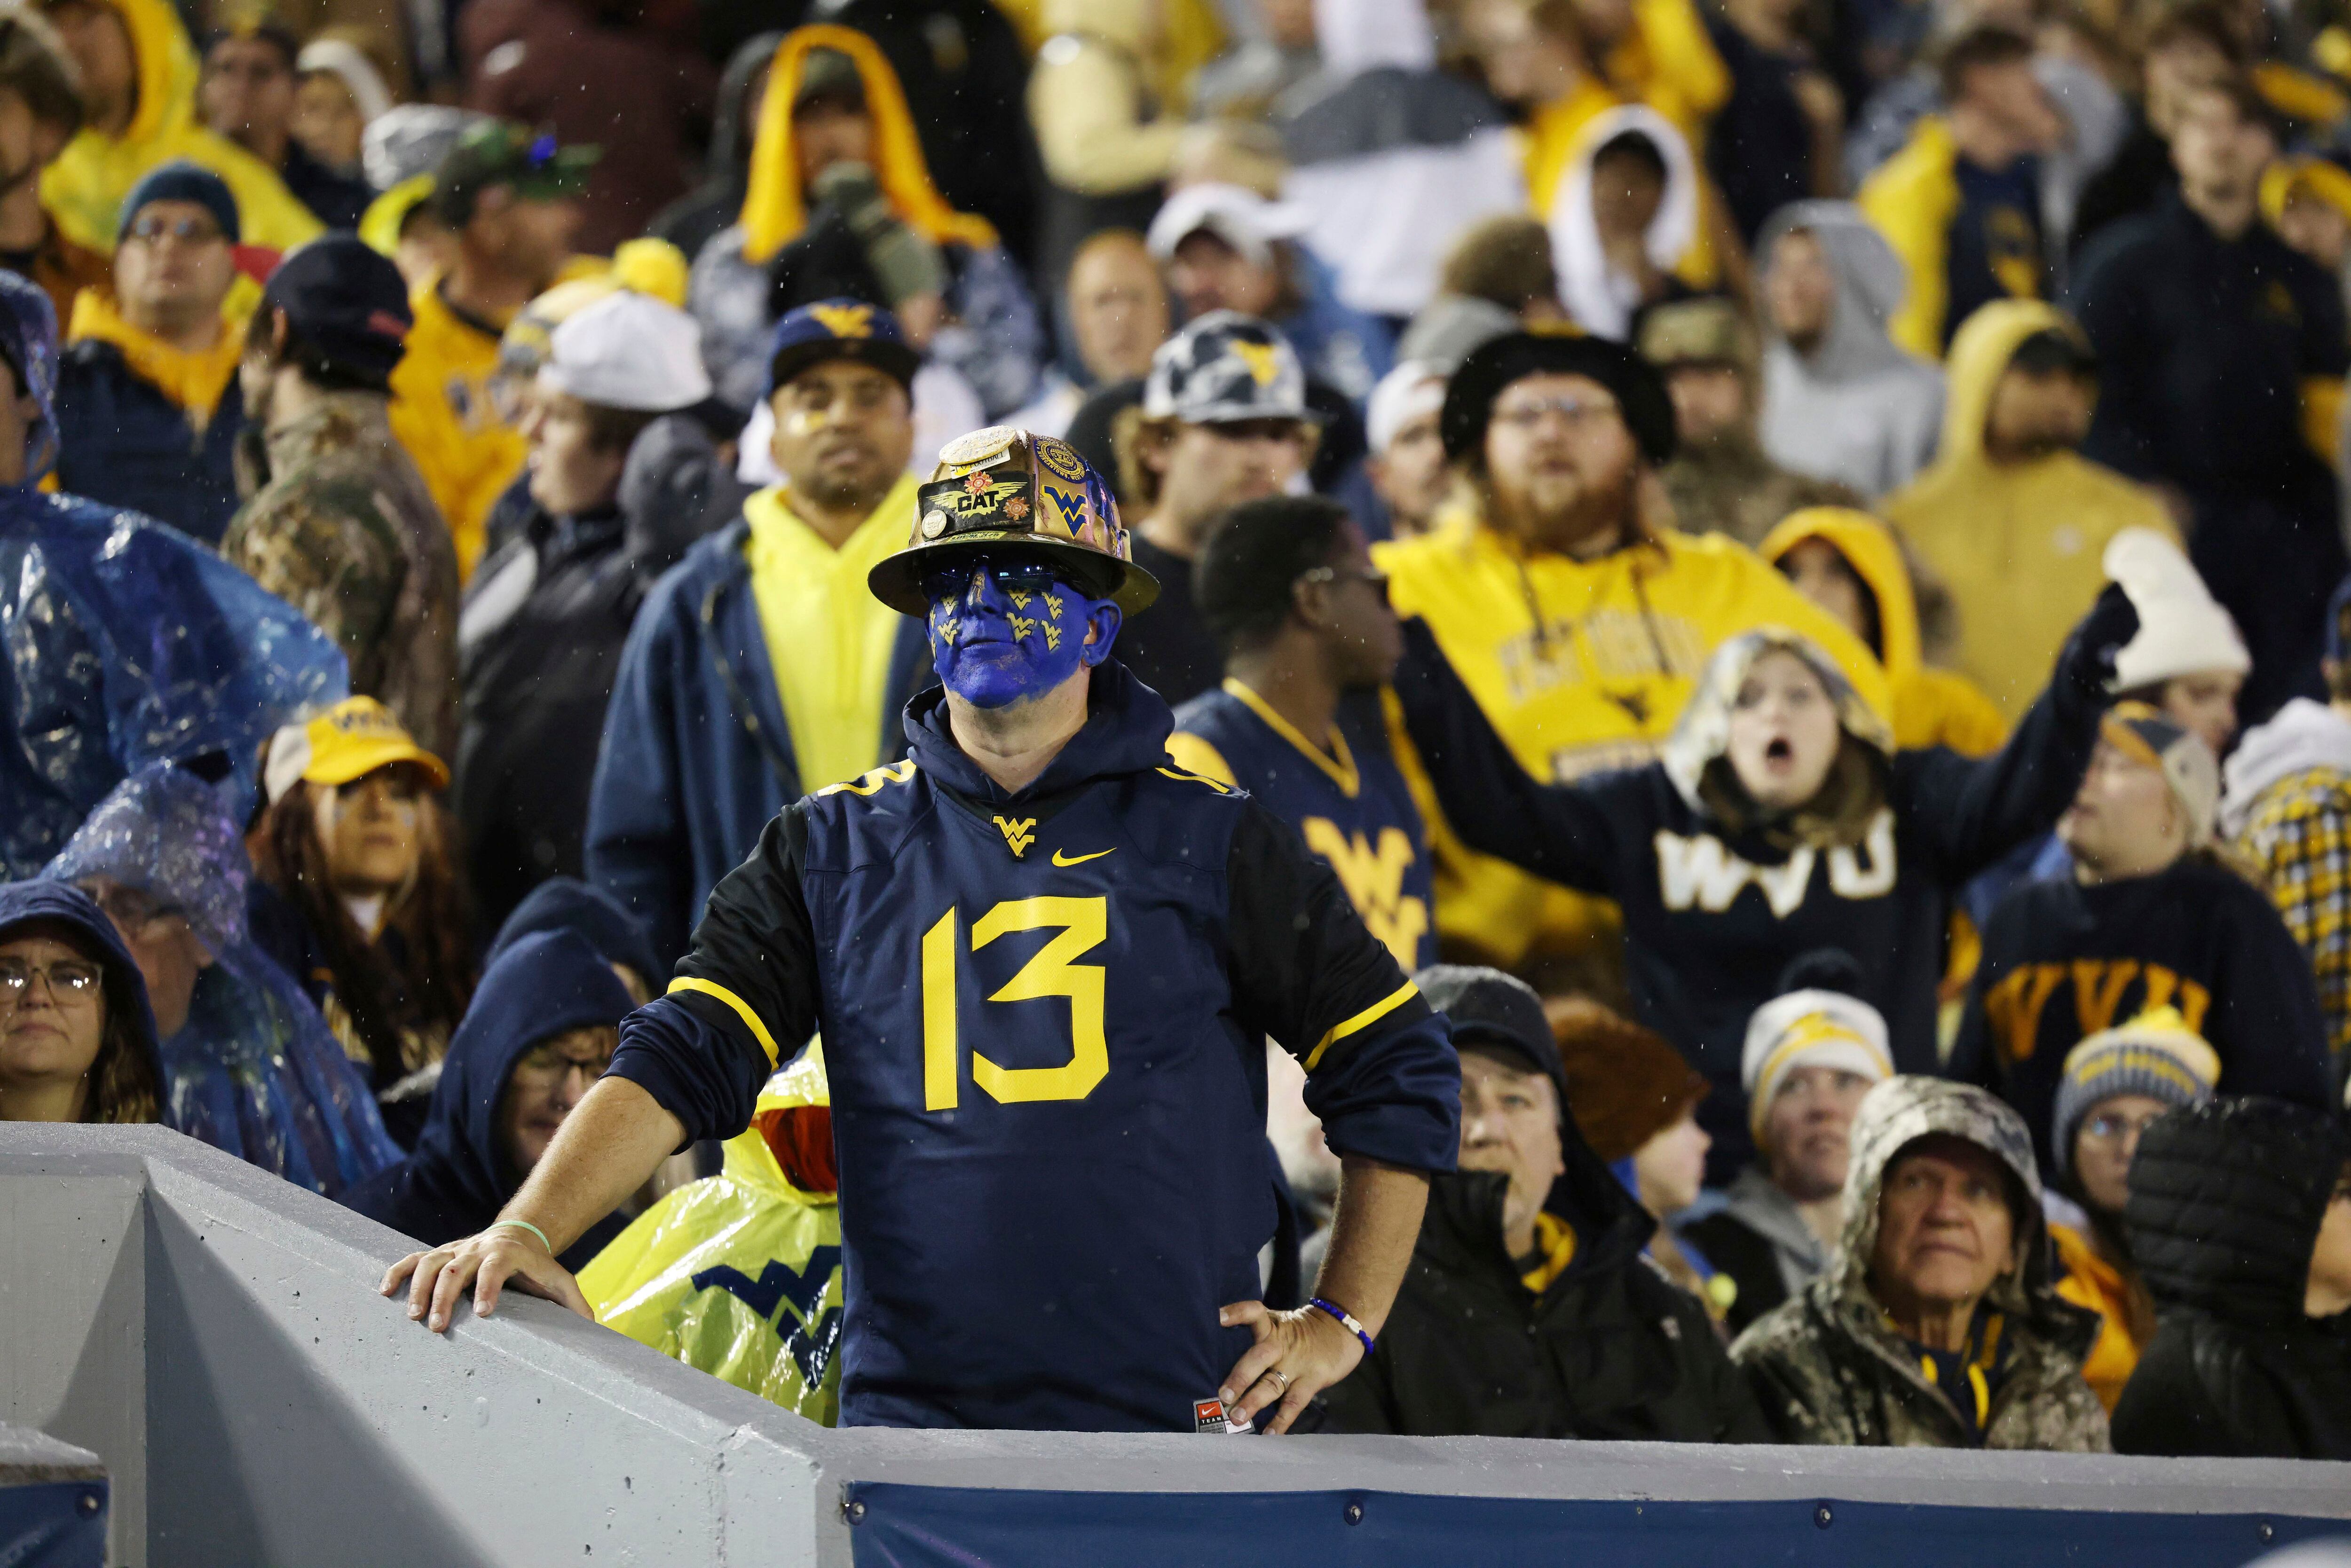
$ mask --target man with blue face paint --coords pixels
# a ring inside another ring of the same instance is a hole
[[[1432,1171],[1450,1170],[1458,1143],[1459,1071],[1444,1024],[1364,925],[1331,869],[1249,796],[1168,765],[1169,707],[1113,657],[1123,622],[1155,597],[1102,479],[1063,442],[1000,427],[952,443],[915,500],[912,544],[872,570],[875,596],[925,623],[941,685],[907,704],[908,758],[802,800],[769,822],[753,856],[719,883],[667,994],[630,1017],[611,1071],[581,1102],[496,1226],[401,1262],[382,1282],[439,1331],[468,1291],[486,1312],[507,1284],[588,1310],[553,1256],[687,1141],[739,1133],[767,1077],[820,1028],[832,1094],[847,1293],[841,1407],[845,1425],[1050,1429],[1281,1431],[1371,1349],[1411,1255]],[[1262,1034],[1302,1060],[1311,1107],[1344,1166],[1332,1239],[1310,1307],[1273,1312],[1260,1301],[1257,1257],[1274,1223]]]

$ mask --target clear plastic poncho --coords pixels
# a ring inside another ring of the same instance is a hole
[[[177,767],[159,763],[139,770],[107,796],[43,875],[80,884],[103,877],[180,911],[214,961],[196,980],[188,1020],[161,1045],[167,1124],[329,1197],[402,1156],[385,1131],[364,1074],[346,1055],[296,981],[250,941],[245,899],[252,868],[226,799],[233,784],[213,785]]]
[[[41,494],[37,486],[55,464],[56,322],[46,294],[16,275],[0,272],[0,353],[40,411],[26,432],[26,463],[22,483],[0,489],[0,877],[33,877],[111,788],[145,764],[217,752],[227,757],[238,784],[236,806],[251,803],[259,744],[284,722],[347,695],[348,672],[340,648],[295,610],[206,548],[155,520],[71,496]]]

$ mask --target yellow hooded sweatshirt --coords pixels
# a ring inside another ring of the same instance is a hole
[[[2024,339],[2043,330],[2080,331],[2059,309],[2042,301],[1996,301],[1974,313],[1954,339],[1948,366],[1945,419],[1938,459],[1913,484],[1884,503],[1884,516],[1953,595],[1960,617],[1957,667],[1980,687],[2012,725],[2044,687],[2064,640],[2106,581],[2101,560],[2109,539],[2127,527],[2146,527],[2178,539],[2169,514],[2154,493],[2069,450],[2008,464],[1994,464],[1984,453],[1984,434],[1994,387]]]
[[[527,461],[527,444],[520,431],[504,421],[490,392],[507,321],[485,322],[455,309],[443,295],[441,276],[436,273],[410,296],[413,324],[392,376],[391,424],[394,434],[418,467],[453,537],[462,579],[469,577],[484,549],[488,514]],[[600,257],[575,257],[559,270],[554,287],[605,274],[611,264]]]
[[[722,1173],[668,1193],[612,1241],[577,1278],[598,1322],[657,1351],[828,1427],[837,1416],[842,1301],[838,1199],[829,1171],[786,1170],[776,1148],[807,1152],[820,1136],[821,1164],[829,1164],[831,1146],[829,1118],[818,1125],[811,1113],[829,1109],[829,1089],[820,1048],[814,1046],[763,1088],[750,1129],[726,1143]]]
[[[1862,643],[1748,549],[1724,538],[1668,532],[1589,561],[1528,549],[1458,506],[1427,535],[1375,548],[1397,613],[1425,617],[1455,669],[1524,767],[1537,779],[1562,780],[1651,761],[1685,706],[1717,644],[1767,623],[1802,632],[1834,657],[1864,700],[1881,716],[1890,710],[1885,673]],[[1426,794],[1422,804],[1430,827],[1440,936],[1510,967],[1532,952],[1578,954],[1614,936],[1614,906],[1539,880],[1500,861],[1470,853],[1453,838]],[[1416,757],[1405,773],[1419,791]]]
[[[105,0],[124,24],[134,62],[138,104],[121,135],[112,137],[86,125],[40,176],[42,200],[68,240],[110,256],[117,243],[120,203],[141,178],[160,163],[186,158],[221,176],[235,198],[243,243],[284,251],[324,232],[319,221],[288,192],[275,172],[238,146],[199,126],[194,116],[199,64],[181,23],[167,0]]]
[[[1945,746],[1969,758],[1991,755],[2006,741],[2009,727],[1998,709],[1966,676],[1924,664],[1914,586],[1896,537],[1876,518],[1850,507],[1808,507],[1788,515],[1762,541],[1759,553],[1776,567],[1802,542],[1817,539],[1833,548],[1872,594],[1877,610],[1879,654],[1892,693],[1894,741],[1897,750]]]

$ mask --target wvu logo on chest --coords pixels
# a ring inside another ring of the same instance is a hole
[[[1021,858],[1034,841],[1033,829],[1036,823],[1035,818],[1013,821],[998,814],[992,819],[995,825],[1003,835],[1008,845],[1016,859]]]
[[[2164,966],[2130,958],[2086,959],[2022,965],[1985,991],[1982,1004],[1987,1027],[2002,1059],[2014,1064],[2033,1056],[2043,1015],[2062,986],[2072,986],[2074,1039],[2085,1038],[2149,1009],[2168,1006],[2179,1009],[2189,1030],[2200,1032],[2211,998],[2208,988]],[[2137,999],[2125,1004],[2137,981]]]
[[[1779,866],[1758,866],[1730,852],[1720,840],[1709,834],[1687,838],[1660,830],[1655,837],[1662,903],[1668,911],[1726,912],[1750,883],[1761,892],[1775,918],[1786,918],[1801,908],[1821,855],[1812,845],[1800,848]],[[1897,874],[1892,811],[1882,808],[1872,822],[1862,845],[1834,847],[1826,855],[1830,890],[1838,897],[1859,900],[1884,896],[1893,890]]]
[[[1382,828],[1375,846],[1359,831],[1347,834],[1327,819],[1309,817],[1301,825],[1308,847],[1332,867],[1350,900],[1369,930],[1389,950],[1408,974],[1417,966],[1418,944],[1428,929],[1429,918],[1425,900],[1402,893],[1403,879],[1416,860],[1410,838],[1395,827]]]

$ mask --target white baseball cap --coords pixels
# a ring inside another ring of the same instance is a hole
[[[1169,195],[1155,215],[1145,236],[1148,253],[1159,261],[1168,260],[1186,239],[1205,229],[1260,267],[1270,262],[1272,243],[1302,235],[1312,225],[1312,213],[1299,204],[1270,201],[1248,187],[1214,182],[1184,186]]]
[[[1374,456],[1384,455],[1404,426],[1425,415],[1440,413],[1444,401],[1447,377],[1435,366],[1418,361],[1406,361],[1395,366],[1373,391],[1367,406],[1366,425],[1368,447]]]
[[[713,396],[713,383],[701,358],[698,325],[684,310],[645,295],[622,289],[581,308],[559,324],[550,335],[549,359],[538,371],[538,385],[601,406],[643,413],[670,413],[693,407]]]

